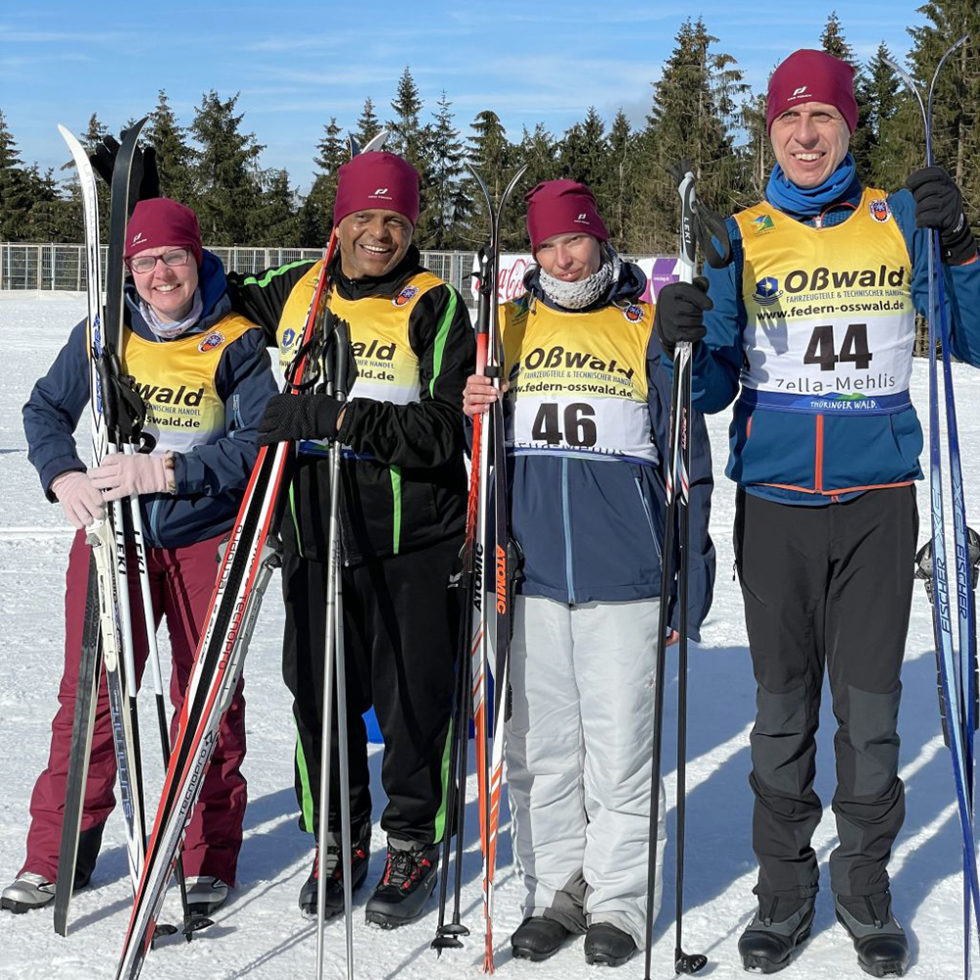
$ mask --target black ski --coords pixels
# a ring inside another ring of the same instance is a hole
[[[109,543],[111,551],[113,533],[107,520],[89,529],[92,548],[79,678],[77,690],[56,889],[54,920],[56,932],[66,936],[68,913],[73,887],[98,690],[108,644],[114,657],[118,657],[118,614],[115,604],[115,583],[105,581],[110,564],[104,544]],[[76,137],[64,127],[59,127],[77,166],[82,196],[85,229],[93,454],[97,463],[112,445],[113,407],[117,402],[113,377],[99,359],[105,346],[105,328],[101,295],[101,260],[96,182],[88,156]],[[125,741],[123,721],[114,715],[114,737],[118,728],[120,739],[115,740],[122,801],[127,820],[132,869],[133,846],[142,851],[142,837],[134,838],[135,813],[128,759],[123,753]],[[127,133],[117,159],[117,169],[126,175],[127,188],[141,122]],[[122,232],[117,247],[110,252],[121,261]]]

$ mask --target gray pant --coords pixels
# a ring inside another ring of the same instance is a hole
[[[581,933],[592,922],[608,922],[628,932],[642,948],[645,935],[656,638],[660,600],[569,605],[542,597],[517,597],[511,668],[513,708],[506,730],[507,776],[517,856],[525,886],[524,915],[546,915]],[[665,796],[661,787],[654,917],[660,906],[660,877],[665,839]]]
[[[751,738],[753,770],[749,781],[755,795],[753,843],[760,867],[757,895],[807,898],[817,892],[818,868],[810,840],[821,815],[821,804],[814,790],[815,741],[824,671],[828,673],[838,727],[835,738],[837,789],[832,802],[840,842],[829,858],[833,893],[848,896],[875,895],[888,889],[887,861],[904,819],[904,786],[898,778],[900,675],[910,612],[917,520],[913,486],[868,491],[852,501],[817,507],[783,505],[739,491],[736,510],[735,543],[757,690],[757,715]]]

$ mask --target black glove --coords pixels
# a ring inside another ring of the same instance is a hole
[[[713,303],[707,294],[708,282],[702,277],[698,277],[691,283],[679,282],[666,285],[661,289],[657,299],[654,325],[665,353],[672,358],[677,342],[697,343],[705,336],[706,330],[703,324],[703,313],[713,308]]]
[[[156,160],[156,151],[152,146],[141,149],[137,148],[133,160],[127,214],[131,214],[138,200],[160,197],[159,177]],[[96,146],[94,151],[89,157],[93,170],[111,187],[113,168],[120,144],[111,134],[107,134]]]
[[[259,426],[257,442],[261,445],[304,439],[335,439],[338,433],[338,417],[345,404],[328,394],[310,394],[306,395],[278,394],[270,398]]]
[[[911,174],[906,183],[913,195],[916,203],[915,217],[917,226],[933,228],[939,230],[942,259],[946,264],[957,265],[969,260],[977,253],[977,245],[964,212],[961,194],[955,183],[942,167],[933,166],[921,169]]]

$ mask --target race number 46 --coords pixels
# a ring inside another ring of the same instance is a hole
[[[573,447],[593,447],[597,441],[597,429],[594,421],[595,409],[587,403],[571,403],[566,405],[560,417],[558,403],[542,403],[534,420],[531,433],[533,438],[553,446],[563,443]]]
[[[847,325],[838,351],[835,341],[834,325],[820,325],[813,329],[803,360],[805,364],[817,364],[823,372],[833,370],[837,363],[853,363],[856,370],[868,370],[873,356],[869,349],[866,322]]]

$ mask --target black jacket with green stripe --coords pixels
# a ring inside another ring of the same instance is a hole
[[[350,326],[359,368],[358,383],[366,397],[353,390],[338,437],[346,448],[342,470],[341,539],[343,562],[348,565],[414,551],[463,534],[466,508],[462,390],[475,365],[475,341],[468,313],[459,293],[449,284],[434,280],[420,264],[418,250],[413,245],[400,265],[385,277],[354,280],[344,277],[336,260],[331,270],[334,293]],[[229,293],[234,308],[262,327],[271,346],[291,347],[301,334],[319,263],[304,260],[250,276],[229,273]],[[325,453],[300,452],[293,471],[287,520],[302,555],[315,560],[326,560],[329,505],[329,468]],[[385,385],[371,383],[370,377],[392,378],[375,357],[392,353],[392,325],[406,336],[410,351],[398,351],[402,385],[393,385],[392,400],[380,400]],[[398,323],[400,307],[408,320]]]

